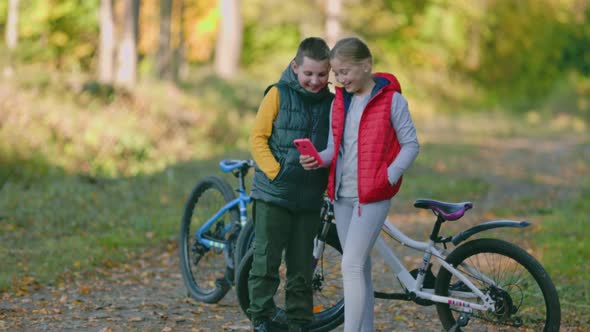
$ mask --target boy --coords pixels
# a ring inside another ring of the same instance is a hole
[[[286,300],[286,312],[290,331],[305,331],[305,327],[313,318],[313,296],[311,287],[313,239],[320,222],[319,217],[323,194],[327,184],[327,169],[321,168],[307,173],[299,162],[299,153],[293,143],[296,138],[309,138],[319,151],[326,147],[328,136],[330,107],[333,97],[327,87],[329,72],[329,48],[323,39],[310,37],[300,43],[295,59],[289,64],[278,82],[269,87],[259,108],[250,138],[251,152],[257,165],[251,195],[254,199],[254,219],[255,225],[254,258],[249,277],[250,306],[248,311],[251,316],[255,331],[270,331],[270,321],[276,311],[273,297],[279,284],[278,270],[284,249],[287,269]]]

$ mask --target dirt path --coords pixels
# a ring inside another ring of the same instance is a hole
[[[186,297],[186,292],[180,276],[175,244],[171,243],[151,250],[125,264],[92,274],[70,276],[57,286],[47,287],[25,283],[17,294],[2,294],[0,305],[0,331],[92,331],[96,332],[127,331],[243,331],[249,330],[249,325],[237,304],[233,290],[217,305],[207,305],[198,303]],[[551,197],[570,194],[575,191],[576,178],[581,174],[588,173],[588,163],[575,163],[580,160],[589,160],[590,148],[570,139],[558,142],[552,141],[542,142],[524,139],[489,141],[479,144],[480,158],[467,162],[461,172],[481,176],[483,167],[486,171],[484,176],[493,184],[488,195],[479,205],[485,207],[499,204],[522,193],[542,197],[546,193],[552,193]],[[376,326],[379,331],[441,331],[434,307],[422,307],[412,304],[379,300],[376,304]],[[395,202],[395,224],[410,235],[424,234],[430,227],[431,216]],[[386,273],[379,273],[384,267],[377,262],[373,272],[378,285],[391,285],[393,281]],[[470,220],[479,220],[486,208],[480,208],[470,214]],[[401,257],[405,259],[405,251],[399,251]],[[578,329],[565,327],[570,332]],[[526,174],[534,169],[534,175]],[[532,175],[535,179],[534,184],[530,180]]]

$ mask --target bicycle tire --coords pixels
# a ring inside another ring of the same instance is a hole
[[[254,240],[254,225],[253,220],[248,220],[247,224],[242,228],[238,236],[236,243],[236,247],[234,256],[235,258],[235,266],[239,266],[240,262],[252,245]],[[328,217],[327,209],[330,209],[331,204],[329,200],[325,200],[320,215],[320,219],[324,221],[331,222],[333,217]],[[236,281],[238,269],[236,269]]]
[[[321,289],[314,287],[314,319],[308,327],[309,331],[318,332],[329,331],[341,325],[344,321],[344,302],[340,268],[342,249],[339,242],[335,227],[331,227],[326,240],[325,254],[330,257],[330,273],[320,275],[325,278],[330,277],[328,281],[323,280],[325,287]],[[236,284],[236,292],[239,304],[243,312],[248,316],[249,299],[248,278],[253,259],[253,249],[249,248],[238,266]],[[285,311],[279,306],[277,306],[277,311],[271,323],[273,331],[288,331]],[[282,290],[282,286],[284,283],[284,275],[282,275],[281,284],[277,293],[278,295]],[[319,281],[317,271],[314,276],[314,281]],[[326,289],[325,284],[330,288]],[[326,295],[331,297],[325,298]]]
[[[234,275],[233,254],[236,239],[230,235],[227,239],[225,233],[220,233],[227,222],[233,223],[239,227],[239,212],[237,207],[229,210],[217,220],[210,229],[214,233],[208,232],[207,236],[222,241],[226,241],[226,248],[222,249],[208,248],[197,243],[194,234],[201,225],[218,211],[228,202],[232,201],[235,197],[231,187],[225,180],[217,176],[208,176],[199,181],[192,191],[185,205],[180,231],[179,246],[180,265],[184,283],[191,297],[201,302],[210,303],[216,303],[224,297],[231,287]],[[232,234],[236,230],[230,230]]]
[[[254,238],[254,225],[253,220],[249,220],[242,228],[238,235],[235,247],[234,256],[234,266],[239,266],[242,259],[245,255],[252,245]],[[235,268],[235,280],[238,280],[237,275],[239,268]]]
[[[561,315],[558,295],[552,280],[540,263],[523,249],[511,243],[497,239],[477,239],[459,246],[449,254],[445,260],[461,271],[485,294],[490,294],[496,301],[496,309],[491,312],[475,311],[469,320],[469,328],[481,328],[486,331],[490,325],[503,325],[508,332],[512,328],[519,331],[523,328],[534,331],[559,331]],[[469,291],[447,270],[442,265],[436,278],[435,294],[448,297],[449,289]],[[455,327],[459,312],[453,309],[449,304],[437,303],[436,307],[439,318],[446,331],[454,328],[458,332],[460,328]],[[492,287],[471,271],[466,272],[464,263],[484,273],[486,277],[492,278],[500,288]],[[491,270],[497,268],[502,270]]]

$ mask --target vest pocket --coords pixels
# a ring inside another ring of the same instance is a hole
[[[388,188],[392,186],[389,180],[387,170],[387,166],[389,165],[383,164],[379,167],[378,175],[378,179],[376,184],[378,184],[377,188],[381,189],[384,188]]]
[[[287,179],[289,182],[288,177],[290,177],[293,172],[293,166],[289,164],[291,163],[293,158],[294,158],[294,154],[293,149],[289,149],[285,155],[281,158],[279,160],[280,168],[279,172],[275,178],[275,179],[270,182],[279,186],[283,179]]]
[[[277,175],[272,181],[271,179],[271,183],[275,184],[279,183],[284,176],[284,175],[287,171],[288,165],[286,159],[287,158],[282,158],[279,160],[280,168],[279,172]]]

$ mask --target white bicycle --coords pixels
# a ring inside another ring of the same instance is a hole
[[[419,199],[413,205],[418,208],[429,209],[437,216],[428,241],[417,241],[407,236],[387,220],[374,248],[399,281],[403,289],[400,293],[375,292],[375,298],[412,301],[420,305],[436,305],[438,315],[445,331],[488,331],[499,326],[501,331],[559,331],[561,315],[558,295],[552,280],[543,267],[536,259],[520,247],[500,239],[484,238],[465,241],[475,234],[491,229],[505,227],[524,228],[531,224],[526,221],[500,220],[485,222],[465,230],[453,236],[443,237],[438,235],[444,222],[458,220],[474,205],[470,202],[452,203],[426,199]],[[314,293],[314,319],[310,327],[310,331],[328,331],[342,324],[344,317],[344,305],[340,271],[341,248],[333,224],[332,204],[326,200],[322,214],[322,226],[318,232],[314,254],[316,267],[313,281]],[[409,271],[384,240],[384,236],[389,236],[404,245],[422,253],[422,262],[416,269]],[[236,287],[241,308],[246,314],[249,303],[247,280],[252,261],[252,248],[239,264]],[[284,295],[280,289],[275,297],[276,309],[273,326],[276,330],[286,330],[287,324],[283,307]],[[254,236],[253,228],[249,227],[239,234],[251,243]],[[432,261],[438,262],[439,266],[436,276],[432,271]],[[446,249],[449,243],[456,246],[451,252]]]

